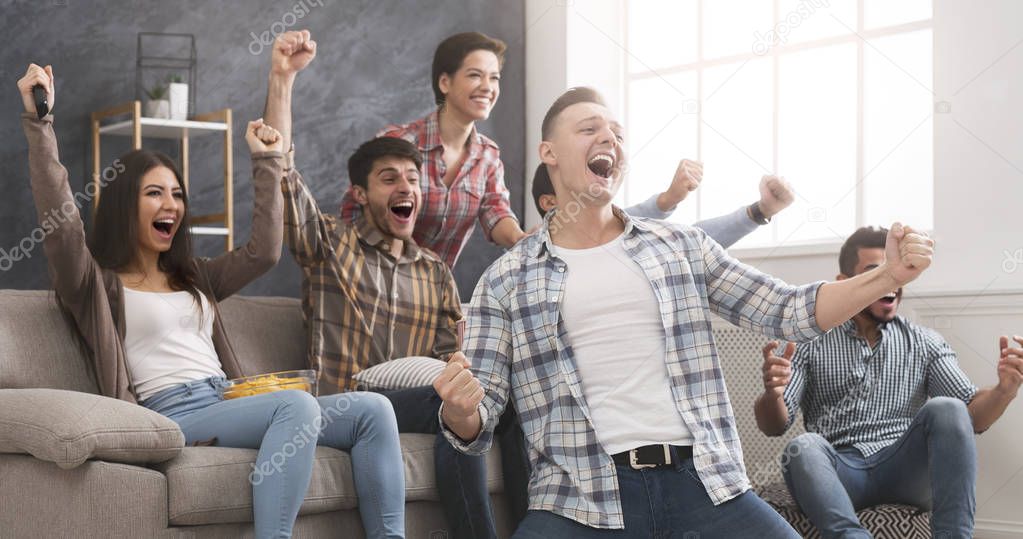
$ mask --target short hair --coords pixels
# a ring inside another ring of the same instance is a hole
[[[859,249],[864,248],[885,248],[888,231],[885,227],[877,227],[869,226],[860,228],[847,238],[841,248],[839,258],[840,274],[850,277],[854,276],[856,266],[859,262]]]
[[[445,102],[445,95],[441,92],[439,81],[442,74],[453,76],[460,68],[465,58],[471,53],[477,50],[487,50],[494,53],[498,57],[499,65],[503,67],[504,59],[504,54],[507,48],[505,42],[478,32],[466,32],[450,36],[442,41],[436,48],[432,65],[432,86],[437,106]]]
[[[361,145],[351,156],[348,161],[348,167],[349,177],[352,184],[367,189],[369,176],[376,161],[381,158],[388,157],[406,158],[414,162],[417,169],[421,169],[423,159],[421,153],[415,145],[401,138],[385,136],[369,140]]]
[[[545,217],[546,213],[540,202],[541,197],[545,195],[555,195],[555,191],[549,173],[545,164],[541,163],[537,168],[534,174],[532,186],[532,194],[536,208],[541,218]]]
[[[606,102],[598,91],[589,87],[575,87],[567,90],[562,95],[558,97],[548,110],[544,117],[541,128],[542,140],[548,140],[556,120],[562,111],[572,105],[579,103],[594,103],[606,107]]]

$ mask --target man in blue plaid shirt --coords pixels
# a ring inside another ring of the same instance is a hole
[[[496,422],[512,399],[527,442],[531,465],[529,512],[515,537],[799,537],[792,528],[749,489],[734,419],[711,333],[711,312],[741,326],[793,341],[807,341],[840,324],[882,295],[916,278],[931,262],[933,241],[907,227],[895,226],[889,239],[887,263],[873,271],[841,282],[792,287],[733,260],[699,229],[632,217],[610,204],[621,183],[624,160],[622,128],[594,90],[582,88],[567,91],[552,106],[543,120],[540,156],[551,177],[558,200],[578,200],[577,213],[549,212],[542,227],[495,262],[480,279],[469,308],[464,354],[456,352],[434,384],[444,401],[439,413],[449,441],[465,453],[480,454],[491,448]]]
[[[931,529],[933,537],[971,538],[974,523],[976,463],[975,435],[988,429],[1016,396],[1023,378],[1023,337],[1014,337],[1017,347],[1010,347],[1008,338],[1002,335],[997,369],[999,384],[978,390],[959,367],[954,351],[936,331],[912,323],[896,314],[903,289],[894,289],[821,338],[797,346],[789,342],[780,356],[775,354],[777,341],[764,347],[764,391],[754,407],[759,428],[766,434],[777,437],[787,431],[801,407],[807,432],[791,441],[782,456],[784,477],[795,500],[825,537],[870,537],[857,518],[856,510],[885,503],[901,503],[932,510]],[[887,230],[867,227],[857,230],[844,244],[839,254],[840,280],[867,273],[884,264]]]

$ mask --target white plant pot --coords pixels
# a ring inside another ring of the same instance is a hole
[[[169,83],[169,89],[170,111],[170,118],[174,120],[187,120],[189,104],[188,101],[189,98],[188,85],[184,83]]]
[[[149,100],[145,105],[145,117],[165,119],[170,118],[170,102],[164,98],[160,100]]]

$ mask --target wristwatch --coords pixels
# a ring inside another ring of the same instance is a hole
[[[766,217],[761,210],[758,202],[754,202],[754,203],[747,207],[747,214],[751,220],[760,225],[765,225],[770,223],[770,218]]]

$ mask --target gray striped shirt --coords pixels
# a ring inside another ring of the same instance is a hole
[[[928,398],[942,396],[957,398],[969,404],[977,390],[959,366],[955,353],[938,332],[912,323],[899,316],[882,326],[880,340],[872,349],[864,338],[857,336],[855,323],[851,320],[813,341],[798,345],[792,361],[792,378],[783,395],[789,414],[787,427],[791,425],[798,410],[802,407],[806,431],[819,433],[835,447],[853,446],[866,456],[876,453],[899,439]]]

